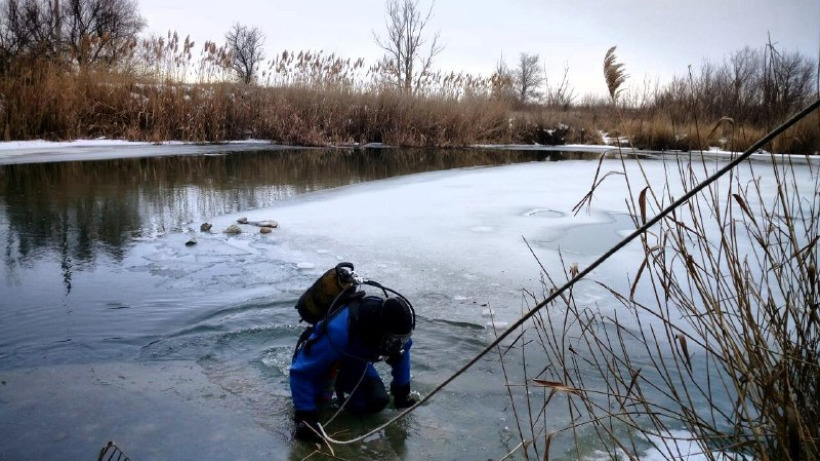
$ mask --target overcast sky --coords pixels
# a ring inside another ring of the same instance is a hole
[[[540,54],[549,78],[557,83],[567,66],[569,78],[577,94],[606,92],[602,74],[603,57],[610,46],[617,45],[617,58],[625,65],[632,87],[641,87],[646,80],[666,82],[673,75],[684,75],[689,65],[699,67],[705,59],[716,63],[745,46],[761,48],[770,37],[786,52],[798,51],[816,59],[820,50],[820,0],[437,0],[428,28],[431,34],[438,31],[444,48],[434,66],[441,70],[490,75],[501,56],[511,66],[522,52]],[[265,48],[267,58],[284,50],[322,50],[348,58],[365,58],[370,65],[383,55],[373,40],[373,32],[383,35],[385,4],[383,0],[201,0],[138,0],[140,12],[148,23],[147,32],[161,34],[174,30],[183,36],[190,35],[199,50],[206,39],[223,43],[225,34],[234,23],[259,27],[266,36]],[[420,0],[426,10],[431,0]]]

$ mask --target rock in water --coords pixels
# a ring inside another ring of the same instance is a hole
[[[270,227],[261,227],[260,232],[260,233],[264,234],[268,234],[272,232],[273,229]]]
[[[242,217],[238,219],[237,218],[237,223],[243,224],[247,224],[248,222],[248,221],[247,217]]]
[[[197,242],[196,238],[192,238],[186,242],[185,245],[188,246],[192,246],[197,244]]]
[[[200,230],[203,232],[208,232],[211,230],[212,226],[212,224],[206,222],[201,225]]]
[[[278,228],[279,225],[277,221],[271,220],[267,220],[263,221],[260,221],[251,223],[260,227],[277,228]]]
[[[224,231],[224,232],[228,234],[240,234],[242,231],[240,227],[234,224],[230,226]]]

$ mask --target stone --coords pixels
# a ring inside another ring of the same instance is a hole
[[[197,244],[197,242],[196,238],[192,238],[186,242],[185,245],[188,246],[192,246]]]
[[[212,226],[212,224],[206,222],[201,225],[200,230],[203,232],[208,232],[211,230]]]
[[[242,231],[240,227],[234,224],[230,226],[224,231],[224,232],[228,234],[240,234]]]
[[[271,220],[266,220],[264,221],[253,222],[249,224],[252,224],[260,227],[277,228],[278,228],[279,225],[277,221]]]
[[[247,224],[248,222],[248,221],[247,217],[242,217],[238,219],[237,218],[237,223],[242,224]]]
[[[264,226],[260,228],[260,233],[264,234],[268,234],[272,232],[273,229],[270,227]]]

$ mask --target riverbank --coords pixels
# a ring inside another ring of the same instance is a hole
[[[278,146],[266,141],[250,140],[233,142],[204,144],[198,143],[172,142],[155,143],[145,142],[101,139],[91,140],[78,139],[74,141],[54,142],[38,140],[34,141],[22,141],[0,142],[0,165],[9,164],[41,163],[52,162],[106,160],[122,158],[157,157],[175,155],[188,155],[221,154],[233,151],[274,150],[283,149],[299,149],[298,147]]]
[[[154,81],[142,77],[98,69],[79,74],[44,67],[23,78],[12,73],[0,79],[0,140],[61,140],[101,138],[156,143],[178,140],[196,143],[217,143],[255,139],[271,140],[280,145],[319,147],[377,144],[417,148],[462,148],[477,145],[589,145],[614,144],[608,137],[638,149],[665,151],[707,150],[713,147],[734,151],[745,150],[798,107],[790,107],[761,120],[744,120],[721,115],[703,114],[694,109],[682,112],[679,102],[671,108],[632,106],[602,101],[563,107],[516,104],[492,92],[492,88],[408,94],[390,88],[322,85],[251,86],[225,82],[197,82]],[[820,115],[814,113],[768,146],[767,150],[792,154],[813,154],[820,151]],[[751,113],[769,113],[760,108],[750,108]]]
[[[334,145],[322,147],[312,147],[278,144],[269,140],[251,139],[218,143],[200,143],[173,141],[159,143],[105,139],[78,139],[73,141],[58,142],[38,140],[0,142],[0,165],[76,161],[108,160],[122,158],[133,158],[190,155],[222,155],[235,152],[294,150],[339,149],[357,150],[362,149],[391,149],[395,147],[377,143],[362,145]],[[640,150],[628,148],[620,148],[607,144],[577,144],[555,145],[523,144],[482,144],[468,147],[474,149],[510,151],[533,151],[571,153],[586,153],[594,155],[625,153],[648,156],[673,156],[694,154],[700,158],[725,158],[734,156],[739,153],[716,148],[693,152]],[[773,154],[764,151],[751,155],[753,160],[775,161],[779,159],[788,159],[800,162],[820,162],[820,156]]]
[[[91,140],[79,139],[74,141],[54,142],[41,140],[0,142],[0,165],[73,161],[108,160],[122,158],[156,157],[178,155],[220,155],[237,152],[276,150],[339,149],[355,150],[364,149],[393,149],[394,147],[376,143],[361,145],[345,145],[318,147],[295,146],[278,144],[272,141],[252,139],[219,143],[196,143],[177,141],[156,143],[101,139]],[[470,146],[475,149],[523,151],[567,152],[601,154],[612,151],[616,147],[605,145],[567,145],[555,146],[507,144],[503,145],[488,145]],[[628,148],[629,153],[635,151]]]

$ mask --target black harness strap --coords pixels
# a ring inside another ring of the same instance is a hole
[[[405,301],[409,307],[412,315],[412,329],[415,329],[415,311],[410,301],[398,292],[379,283],[371,280],[355,280],[351,278],[352,285],[344,289],[338,294],[329,307],[323,319],[318,323],[309,325],[300,335],[293,353],[293,360],[302,349],[308,354],[311,346],[323,335],[327,333],[328,323],[346,307],[349,311],[348,326],[350,337],[358,335],[359,305],[365,302],[376,302],[383,303],[384,299],[373,296],[367,296],[365,291],[356,289],[361,285],[368,285],[381,289],[386,298],[391,293]],[[353,271],[353,267],[351,263],[341,263],[336,268],[338,272],[340,267]],[[315,332],[318,325],[320,330],[311,340],[311,335]]]
[[[328,324],[330,321],[347,307],[349,313],[348,326],[351,332],[355,332],[355,328],[358,318],[358,306],[365,297],[364,291],[355,291],[354,287],[350,287],[339,295],[329,309],[327,315],[321,322],[321,324],[311,325],[302,332],[297,343],[293,356],[294,359],[300,350],[304,349],[306,353],[309,353],[310,348],[322,335],[327,334]],[[320,329],[319,333],[314,338],[310,338],[318,325]]]

